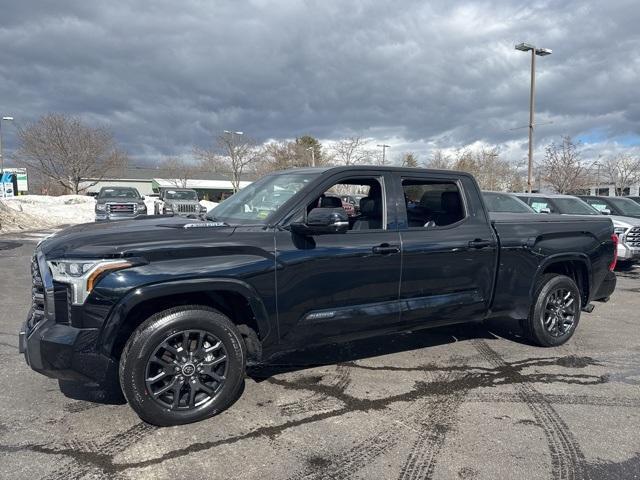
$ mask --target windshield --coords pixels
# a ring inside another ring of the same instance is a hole
[[[221,203],[208,213],[208,219],[221,221],[231,224],[263,224],[269,215],[275,211],[290,198],[303,188],[320,174],[320,171],[310,173],[298,173],[276,174],[266,176],[244,188]]]
[[[614,205],[623,215],[636,216],[640,216],[640,205],[632,200],[625,198],[607,198],[608,202]]]
[[[530,207],[520,200],[508,194],[492,193],[483,193],[483,198],[486,205],[490,212],[526,213],[535,213]]]
[[[101,190],[99,194],[98,198],[119,198],[134,199],[141,198],[137,190],[133,188],[121,188],[115,187],[113,188],[106,188]]]
[[[599,215],[600,213],[588,204],[585,202],[577,198],[554,198],[553,201],[557,206],[561,214],[590,215]]]
[[[167,190],[165,194],[164,198],[171,200],[197,200],[197,192],[190,190]]]

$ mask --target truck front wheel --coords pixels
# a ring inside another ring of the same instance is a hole
[[[579,322],[581,310],[581,297],[579,289],[573,279],[564,275],[550,273],[542,276],[536,283],[533,300],[529,316],[524,323],[524,328],[530,339],[539,345],[549,347],[562,345],[572,337]]]
[[[126,399],[142,420],[158,426],[167,426],[195,422],[212,416],[223,410],[236,400],[244,379],[246,357],[244,341],[234,324],[220,312],[205,306],[182,306],[163,311],[152,316],[140,325],[127,341],[120,360],[120,383]]]

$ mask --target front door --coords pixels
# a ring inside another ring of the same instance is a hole
[[[306,197],[300,212],[302,216],[316,206],[341,207],[341,197],[348,194],[363,195],[358,211],[350,209],[350,226],[348,232],[303,237],[285,229],[276,232],[276,276],[278,300],[278,324],[282,342],[293,345],[323,343],[336,338],[352,338],[375,331],[397,328],[399,320],[398,299],[400,280],[400,242],[398,230],[388,228],[395,223],[395,209],[391,207],[389,185],[391,178],[388,174],[360,172],[356,175],[345,173],[330,178]]]

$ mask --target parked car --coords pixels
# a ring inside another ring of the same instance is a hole
[[[241,389],[247,365],[266,363],[284,351],[369,336],[493,318],[521,319],[526,335],[540,346],[560,346],[574,335],[582,311],[591,312],[594,300],[607,301],[615,288],[616,236],[610,219],[603,216],[569,216],[493,213],[490,219],[477,184],[470,174],[408,168],[352,167],[304,168],[273,173],[244,188],[211,211],[206,220],[154,216],[102,226],[78,225],[59,232],[39,243],[32,260],[33,304],[19,336],[20,349],[32,369],[54,378],[99,384],[116,375],[129,404],[144,421],[158,425],[185,424],[215,415],[234,402]],[[324,194],[344,185],[356,185],[367,193],[359,216],[351,222],[341,203]],[[291,183],[297,185],[294,195],[267,216],[252,206]],[[420,206],[410,224],[406,201]]]
[[[95,212],[95,218],[96,222],[113,220],[122,220],[135,218],[139,215],[147,215],[147,209],[143,198],[135,187],[121,187],[115,186],[113,187],[102,187],[96,199]]]
[[[511,193],[485,191],[481,193],[488,211],[494,213],[537,213],[532,208],[515,195]]]
[[[603,214],[584,201],[577,197],[568,195],[550,194],[515,194],[539,213],[555,213],[563,215],[586,215],[591,216]],[[631,263],[640,259],[640,220],[632,217],[613,215],[607,215],[611,219],[614,226],[614,230],[619,239],[617,250],[618,258],[620,262]]]
[[[640,205],[631,199],[623,197],[582,196],[578,196],[601,213],[627,217],[640,218]]]
[[[206,212],[206,207],[200,205],[197,193],[195,190],[183,188],[172,188],[161,190],[158,201],[154,202],[154,214],[182,216],[189,217],[203,217]]]

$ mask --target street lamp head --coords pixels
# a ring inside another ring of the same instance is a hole
[[[14,119],[13,117],[9,116],[6,116],[2,117],[2,120],[9,121],[13,121]]]
[[[239,131],[234,131],[224,130],[224,133],[228,134],[243,135],[244,133],[245,132]]]
[[[552,54],[552,50],[547,48],[537,48],[535,51],[536,55],[541,56],[546,56]]]
[[[515,45],[515,50],[526,51],[524,52],[528,51],[533,50],[536,48],[532,45],[527,43],[522,43]]]

